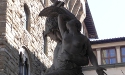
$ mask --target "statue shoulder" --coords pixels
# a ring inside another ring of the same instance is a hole
[[[88,41],[90,39],[86,38],[88,37],[82,34],[82,37],[84,41]]]

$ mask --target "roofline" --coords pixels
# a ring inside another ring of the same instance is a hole
[[[86,5],[85,3],[86,9],[86,17],[84,21],[85,23],[85,25],[87,29],[89,38],[93,38],[98,39],[98,36],[94,23],[91,13],[87,0],[86,1]]]
[[[105,39],[93,40],[90,41],[92,45],[97,44],[109,43],[114,42],[118,42],[125,41],[125,37],[117,37],[119,38],[115,38]]]

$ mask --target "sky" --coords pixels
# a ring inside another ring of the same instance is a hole
[[[125,36],[125,0],[87,0],[89,5],[90,10],[93,18],[96,29],[99,39],[103,39],[112,38],[122,37]]]

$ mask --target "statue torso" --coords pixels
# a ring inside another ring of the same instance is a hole
[[[62,48],[62,52],[65,50],[71,54],[76,54],[83,53],[85,56],[86,52],[86,48],[83,46],[85,46],[85,42],[86,40],[85,36],[81,34],[77,35],[67,34],[68,33],[64,34],[63,40],[62,43],[63,41],[62,45],[63,47]]]

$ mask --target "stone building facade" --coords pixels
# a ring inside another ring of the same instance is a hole
[[[42,9],[52,4],[53,3],[49,0],[0,0],[0,75],[43,75],[46,69],[50,67],[52,63],[53,54],[53,50],[56,44],[51,44],[54,43],[54,42],[48,38],[50,40],[46,41],[43,38],[43,34],[42,34],[45,28],[45,17],[41,18],[38,15]],[[79,19],[83,26],[83,34],[84,34],[89,37],[96,38],[97,38],[97,36],[96,31],[95,33],[88,32],[89,27],[85,24],[89,22],[93,25],[93,21],[88,21],[91,20],[92,20],[91,14],[87,12],[86,11],[86,3],[88,3],[84,0],[64,0],[66,4],[65,8],[66,7],[68,9]],[[45,52],[45,45],[44,47],[45,42],[48,42],[47,51],[47,55]],[[88,18],[84,23],[84,20],[87,16]],[[93,35],[95,34],[96,36],[89,36],[89,34]],[[95,29],[95,28],[90,29],[95,31]]]
[[[51,62],[42,51],[43,49],[44,41],[42,35],[43,29],[44,31],[44,26],[45,18],[40,18],[38,15],[41,9],[43,9],[43,7],[41,4],[40,0],[1,0],[0,3],[0,75],[39,75],[44,72],[45,69],[51,65]],[[24,69],[27,69],[28,74],[22,74],[24,73]]]
[[[116,38],[105,39],[99,40],[93,40],[91,41],[92,47],[93,50],[97,58],[98,62],[98,64],[102,67],[106,68],[107,70],[108,71],[104,71],[109,75],[125,75],[125,37],[120,37]],[[93,66],[89,65],[89,66],[83,68],[83,72],[85,75],[89,74],[87,75],[97,75],[97,74],[94,69]]]

